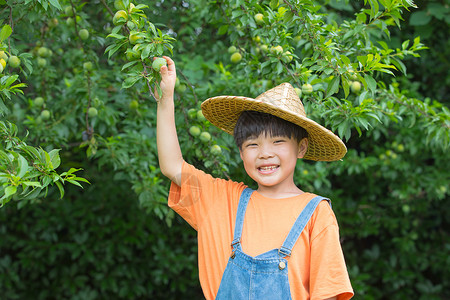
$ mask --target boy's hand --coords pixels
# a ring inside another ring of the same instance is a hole
[[[176,79],[176,70],[174,61],[170,58],[166,56],[163,56],[167,63],[167,66],[162,66],[160,70],[161,78],[160,86],[162,91],[162,95],[161,97],[155,89],[155,96],[158,100],[159,101],[165,101],[165,100],[173,98]]]

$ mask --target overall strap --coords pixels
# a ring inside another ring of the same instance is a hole
[[[235,245],[239,244],[241,239],[242,233],[245,214],[248,203],[250,199],[250,197],[254,190],[253,190],[249,188],[245,188],[241,194],[237,210],[235,225],[234,235],[233,240],[231,245],[234,250]]]
[[[302,232],[304,228],[310,219],[315,210],[319,203],[323,200],[327,200],[331,207],[331,203],[329,199],[320,196],[316,196],[316,197],[309,201],[308,203],[298,217],[295,222],[279,251],[279,255],[283,257],[291,255],[291,251]]]

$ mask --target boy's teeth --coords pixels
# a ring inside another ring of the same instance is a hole
[[[276,166],[269,166],[265,167],[260,167],[261,170],[272,170],[276,168]]]

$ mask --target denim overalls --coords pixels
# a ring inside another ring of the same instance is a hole
[[[221,281],[216,300],[267,299],[279,299],[286,300],[291,298],[288,276],[288,261],[285,257],[289,258],[292,249],[297,240],[313,213],[318,204],[323,200],[331,200],[318,196],[312,199],[306,206],[298,217],[280,249],[274,249],[254,257],[249,256],[243,252],[240,242],[246,208],[253,190],[247,187],[242,193],[239,201],[236,218],[234,237],[232,244],[232,253],[229,259]]]

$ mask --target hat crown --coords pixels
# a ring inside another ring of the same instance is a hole
[[[254,99],[258,102],[265,103],[273,106],[280,109],[299,115],[306,117],[304,107],[301,101],[292,85],[288,83],[283,83],[263,93]]]

